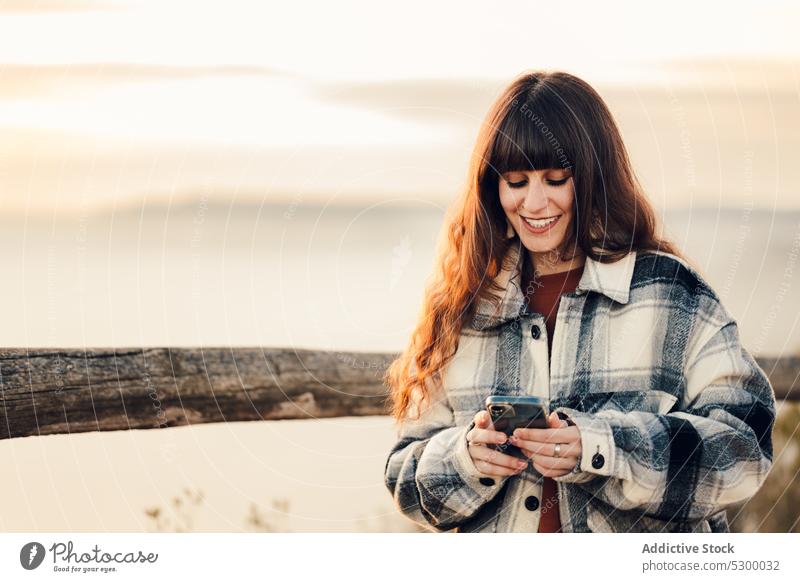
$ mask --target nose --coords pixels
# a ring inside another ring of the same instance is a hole
[[[540,216],[545,212],[549,204],[549,199],[542,184],[538,181],[532,180],[529,184],[521,201],[521,211],[529,216]]]

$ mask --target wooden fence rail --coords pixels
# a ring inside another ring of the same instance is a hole
[[[202,423],[255,420],[300,419],[387,414],[386,389],[382,382],[383,373],[397,354],[280,349],[209,347],[205,348],[57,349],[0,349],[0,423],[0,439],[37,435],[116,430],[160,428]],[[757,359],[770,378],[778,398],[799,401],[800,357],[764,358]]]

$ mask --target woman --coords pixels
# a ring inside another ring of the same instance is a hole
[[[766,375],[740,343],[737,324],[699,272],[670,243],[657,237],[655,215],[634,175],[617,126],[601,97],[585,82],[564,72],[537,72],[521,75],[502,93],[486,117],[475,148],[465,191],[449,220],[436,276],[427,289],[422,312],[406,351],[391,366],[386,376],[400,433],[385,465],[385,482],[401,512],[432,531],[493,532],[729,532],[724,508],[750,498],[763,483],[772,464],[771,433],[775,415],[774,393]],[[524,429],[510,441],[492,427],[483,403],[489,394],[541,396],[550,399],[549,429]],[[503,452],[510,443],[523,450],[528,463]]]

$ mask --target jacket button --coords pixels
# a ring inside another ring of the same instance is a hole
[[[479,477],[479,482],[483,485],[487,486],[491,486],[495,484],[495,480],[493,478],[489,477],[481,477],[480,479]]]
[[[525,500],[525,506],[527,510],[533,511],[537,510],[539,506],[539,501],[536,496],[530,495]]]
[[[535,339],[539,339],[541,332],[540,327],[537,325],[533,325],[531,329],[531,334],[534,340]]]
[[[604,464],[604,459],[603,455],[598,452],[593,455],[592,460],[592,467],[596,469],[600,469]]]

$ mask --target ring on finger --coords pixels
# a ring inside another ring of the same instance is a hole
[[[561,456],[561,443],[556,443],[554,447],[554,457],[558,457],[557,458]]]

